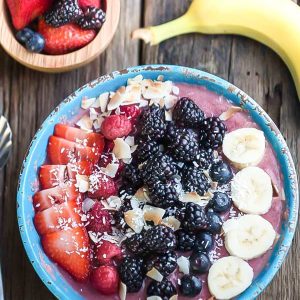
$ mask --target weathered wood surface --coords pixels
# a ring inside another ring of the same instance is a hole
[[[121,17],[119,27],[113,42],[102,56],[87,66],[67,74],[51,75],[38,73],[27,69],[15,62],[0,49],[0,110],[10,121],[14,136],[13,153],[6,168],[0,173],[0,251],[4,274],[5,299],[16,300],[53,299],[53,297],[40,281],[27,259],[20,240],[16,218],[16,188],[19,170],[28,145],[35,132],[44,119],[59,102],[78,87],[102,74],[128,66],[149,63],[164,63],[184,65],[206,70],[232,82],[258,101],[278,125],[286,139],[295,162],[299,169],[300,149],[300,106],[290,74],[281,60],[269,49],[251,40],[239,37],[227,36],[203,36],[194,34],[178,37],[151,48],[129,40],[129,32],[140,25],[158,24],[181,15],[191,2],[187,0],[176,1],[172,0],[122,0]],[[292,247],[284,264],[275,278],[259,299],[293,300],[300,299],[300,273],[299,254],[300,232],[298,228]]]

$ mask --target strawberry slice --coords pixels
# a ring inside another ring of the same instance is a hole
[[[89,254],[90,256],[89,239],[85,227],[78,227],[72,229],[59,231],[46,234],[42,236],[41,240],[43,248],[47,256],[72,275],[76,280],[80,281],[84,281],[88,278],[90,269],[90,265]]]
[[[66,165],[44,165],[40,167],[39,172],[39,178],[41,189],[48,189],[56,186],[66,181]]]
[[[85,175],[89,176],[92,172],[93,167],[93,163],[92,163],[88,161],[81,161],[77,163],[70,163],[67,165],[67,169],[69,180],[75,180],[77,174],[81,175]]]
[[[81,29],[78,25],[70,23],[56,28],[51,26],[46,23],[44,19],[40,19],[38,25],[38,32],[43,35],[45,40],[45,44],[44,51],[49,54],[55,55],[68,53],[83,47],[89,43],[95,38],[96,34],[96,30],[87,30]]]
[[[62,124],[57,124],[55,127],[54,131],[54,135],[76,143],[82,144],[83,146],[96,147],[98,148],[98,152],[102,153],[104,146],[104,138],[102,134],[92,132],[88,132],[81,129],[69,126]]]
[[[80,193],[75,189],[77,188],[73,185],[67,185],[63,186],[57,186],[52,188],[39,191],[33,195],[33,205],[36,211],[42,211],[54,205],[55,204],[59,204],[64,202],[73,200],[77,200],[80,195]]]
[[[70,162],[73,163],[80,161],[87,160],[93,163],[97,163],[99,159],[100,155],[97,148],[91,147],[85,147],[77,143],[73,142],[54,136],[50,136],[47,151],[49,159],[52,164],[66,164]]]
[[[49,208],[40,212],[36,213],[34,220],[35,227],[39,234],[42,235],[53,232],[61,230],[67,230],[78,227],[83,226],[80,215],[81,210],[75,199],[61,204],[56,204]]]

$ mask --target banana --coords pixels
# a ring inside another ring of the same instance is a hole
[[[284,61],[287,65],[293,77],[299,98],[300,98],[300,35],[300,8],[297,4],[290,0],[193,0],[188,10],[183,16],[164,24],[146,28],[142,28],[135,30],[132,34],[132,39],[139,38],[152,45],[157,44],[169,38],[182,34],[193,32],[197,32],[205,34],[231,34],[242,35],[258,41],[273,49]]]
[[[264,155],[265,151],[265,138],[264,133],[260,130],[253,128],[240,128],[229,133],[225,135],[223,143],[222,148],[224,154],[232,163],[236,168],[241,169],[250,166],[256,166],[262,159]]]
[[[252,215],[248,214],[250,215],[245,215],[237,219],[230,219],[223,224],[223,231],[225,234],[225,246],[230,255],[236,256],[245,260],[249,260],[260,256],[266,252],[273,244],[276,237],[276,233],[271,224],[266,220],[262,217],[258,215]]]
[[[231,183],[231,190],[232,200],[235,206],[241,211],[245,213],[256,214],[264,214],[269,211],[272,204],[272,192],[273,194],[271,179],[269,175],[265,171],[258,167],[247,167],[238,172],[234,177]]]
[[[227,256],[229,257],[224,257],[216,261],[211,267],[208,274],[208,286],[211,293],[216,299],[230,299],[236,296],[241,293],[245,290],[251,285],[254,275],[252,267],[246,262],[240,258],[233,256]]]

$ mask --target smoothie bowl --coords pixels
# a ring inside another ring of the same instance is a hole
[[[297,221],[298,207],[298,188],[295,170],[287,145],[274,123],[256,102],[230,83],[202,71],[178,66],[156,65],[131,68],[103,76],[81,88],[65,100],[50,114],[33,139],[22,167],[18,189],[18,222],[25,250],[38,275],[55,296],[60,299],[167,299],[253,299],[269,284],[285,257],[291,244]]]

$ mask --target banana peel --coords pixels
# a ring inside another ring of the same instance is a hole
[[[155,45],[165,40],[181,34],[196,32],[204,34],[233,34],[245,36],[260,42],[266,45],[272,49],[281,57],[288,67],[291,73],[300,99],[300,8],[297,4],[290,0],[193,0],[187,12],[180,17],[164,24],[135,30],[132,34],[132,39],[141,39],[150,44]]]

